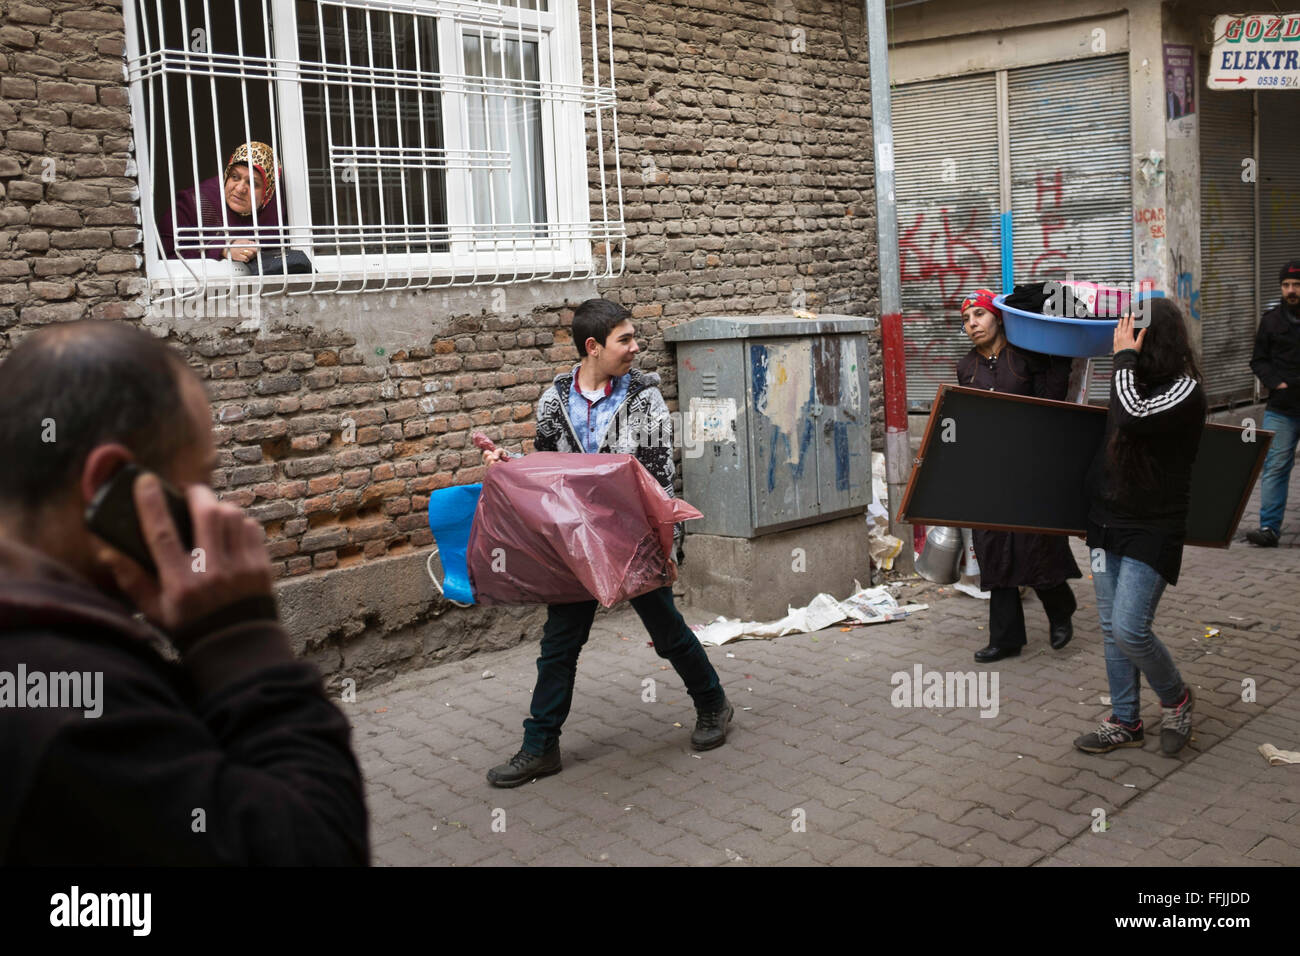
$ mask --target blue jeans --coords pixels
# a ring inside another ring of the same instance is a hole
[[[1262,422],[1262,429],[1275,432],[1261,474],[1261,501],[1260,526],[1280,533],[1288,494],[1289,479],[1294,465],[1297,443],[1300,438],[1300,418],[1266,409]]]
[[[1183,685],[1181,677],[1166,647],[1151,631],[1151,624],[1166,582],[1153,568],[1143,562],[1106,551],[1104,571],[1094,571],[1093,577],[1101,628],[1104,636],[1105,659],[1114,719],[1132,725],[1140,719],[1139,691],[1142,674],[1165,706],[1177,704]]]
[[[562,726],[570,711],[580,650],[587,641],[598,603],[591,601],[549,606],[537,665],[538,677],[531,704],[531,716],[525,720],[523,750],[540,754],[558,741]],[[671,664],[682,679],[697,709],[712,710],[720,706],[725,697],[717,674],[699,641],[675,607],[671,587],[664,587],[630,600],[653,642],[657,654]]]

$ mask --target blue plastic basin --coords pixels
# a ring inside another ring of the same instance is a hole
[[[1087,358],[1111,354],[1113,346],[1113,335],[1118,322],[1113,319],[1078,319],[1051,317],[1006,306],[1004,294],[994,297],[994,305],[1002,312],[1004,331],[1008,341],[1017,347],[1051,355]]]

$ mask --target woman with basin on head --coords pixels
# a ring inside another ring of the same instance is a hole
[[[989,645],[975,652],[975,661],[985,663],[1019,655],[1027,641],[1025,621],[1019,587],[1033,586],[1048,615],[1051,647],[1060,650],[1072,639],[1072,617],[1077,604],[1067,579],[1082,577],[1065,536],[974,529],[973,536],[982,589],[990,592],[989,623]],[[1023,350],[1009,344],[1004,333],[1001,312],[993,305],[994,292],[980,288],[962,301],[963,329],[974,346],[956,365],[959,385],[1006,393],[1065,401],[1072,360]]]
[[[266,227],[278,227],[281,221],[281,211],[275,199],[280,172],[271,147],[264,143],[249,141],[234,151],[220,176],[214,176],[176,195],[174,221],[171,207],[166,210],[159,227],[164,256],[169,259],[226,259],[247,264],[257,256],[259,245],[281,246],[281,241],[266,243]],[[198,243],[178,250],[176,246],[176,229],[200,227],[210,231],[198,240],[192,233],[184,238],[187,243]]]

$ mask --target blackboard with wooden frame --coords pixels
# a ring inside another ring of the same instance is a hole
[[[1089,504],[1083,482],[1105,434],[1107,408],[947,385],[939,389],[903,500],[900,520],[912,524],[941,525],[1050,534],[1085,534]],[[1274,433],[1207,422],[1193,467],[1186,544],[1224,548],[1230,545]]]

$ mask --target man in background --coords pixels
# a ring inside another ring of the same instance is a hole
[[[1263,315],[1258,328],[1251,364],[1252,370],[1269,393],[1261,428],[1275,433],[1261,473],[1261,498],[1260,527],[1247,533],[1247,540],[1258,547],[1276,547],[1279,542],[1297,444],[1300,439],[1300,259],[1293,259],[1280,270],[1281,298],[1278,304]]]

